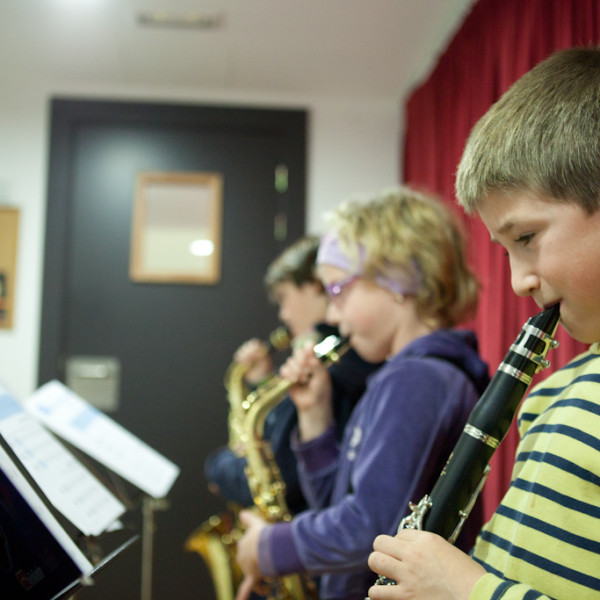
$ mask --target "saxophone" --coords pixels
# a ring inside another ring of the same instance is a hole
[[[238,520],[239,507],[233,503],[229,503],[226,510],[211,517],[197,528],[187,539],[184,546],[186,550],[200,553],[208,568],[212,579],[217,600],[233,600],[243,576],[236,560],[236,544],[243,532]],[[249,390],[244,379],[249,367],[234,361],[229,365],[224,378],[224,385],[227,392],[229,406],[228,421],[228,447],[239,456],[244,455],[243,430],[243,422],[247,404],[246,400],[249,395]],[[287,348],[290,344],[291,337],[287,327],[280,326],[269,335],[267,348],[269,353]]]
[[[285,495],[286,487],[274,458],[270,443],[264,439],[263,432],[266,415],[284,398],[286,393],[295,382],[276,376],[247,397],[245,404],[246,413],[244,421],[243,434],[247,460],[246,474],[256,509],[265,520],[272,523],[280,521],[290,521],[292,517],[287,506]],[[268,600],[316,600],[318,596],[314,581],[306,574],[292,574],[267,580]],[[326,367],[337,362],[349,348],[347,340],[331,334],[313,348],[316,355]]]
[[[555,348],[559,343],[553,339],[559,320],[559,305],[553,305],[532,317],[525,323],[483,394],[471,412],[466,424],[448,460],[430,493],[422,498],[418,504],[409,504],[410,512],[400,523],[399,529],[419,529],[437,533],[454,544],[484,484],[490,469],[489,461],[507,433],[521,401],[532,381],[533,375],[550,364],[545,357],[550,347]],[[395,585],[396,581],[380,575],[375,585]]]

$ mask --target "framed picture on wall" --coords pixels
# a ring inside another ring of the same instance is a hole
[[[0,272],[0,323],[6,319],[7,311],[7,277],[5,272]]]
[[[133,215],[130,262],[130,278],[136,282],[146,282],[180,284],[217,284],[220,279],[222,224],[222,176],[217,173],[146,172],[138,175]]]
[[[0,207],[0,328],[9,329],[13,327],[13,321],[15,297],[16,266],[18,235],[19,217],[19,210],[15,208]]]

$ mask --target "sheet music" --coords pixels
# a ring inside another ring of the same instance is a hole
[[[0,445],[0,468],[26,501],[31,507],[53,536],[69,556],[83,575],[87,576],[95,569],[85,556],[61,526],[20,472],[3,448]]]
[[[123,504],[115,497],[82,465],[80,461],[23,409],[21,405],[0,385],[0,433],[51,503],[70,521],[86,535],[99,535],[115,522],[125,511]]]
[[[69,442],[138,487],[152,497],[161,498],[167,494],[179,474],[179,468],[152,448],[58,381],[54,380],[44,385],[24,402],[27,411],[41,421],[50,429]]]

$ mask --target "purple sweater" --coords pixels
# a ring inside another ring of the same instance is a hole
[[[264,575],[271,576],[303,571],[320,576],[320,600],[363,600],[376,575],[366,566],[374,538],[381,533],[394,534],[411,501],[416,502],[431,489],[457,440],[472,408],[489,381],[487,366],[478,356],[476,340],[472,332],[441,330],[413,341],[372,376],[347,425],[341,446],[332,429],[310,442],[294,444],[302,486],[311,508],[299,514],[289,523],[278,523],[263,530],[259,545],[259,563]],[[468,540],[461,545],[469,547],[481,525],[481,519],[472,514],[462,535]]]

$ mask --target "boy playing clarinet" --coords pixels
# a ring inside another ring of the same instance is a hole
[[[475,126],[467,143],[457,174],[457,197],[468,212],[478,212],[493,240],[503,246],[510,262],[513,290],[520,296],[532,296],[541,308],[559,303],[562,325],[574,339],[591,344],[590,349],[536,387],[522,405],[518,418],[520,440],[510,488],[489,523],[484,526],[470,557],[433,533],[405,529],[394,537],[378,536],[368,563],[373,570],[397,581],[397,586],[374,586],[369,589],[370,600],[484,599],[525,600],[551,597],[557,600],[582,600],[600,597],[600,310],[600,49],[571,49],[555,53],[517,81]]]

